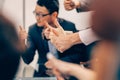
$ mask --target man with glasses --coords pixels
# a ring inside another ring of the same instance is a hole
[[[37,77],[46,77],[48,76],[45,71],[46,71],[46,69],[44,65],[47,60],[46,55],[49,52],[53,53],[56,57],[61,58],[62,58],[62,60],[66,61],[75,62],[71,60],[73,59],[69,59],[73,56],[73,57],[75,56],[79,56],[78,52],[79,53],[80,53],[79,51],[81,51],[79,46],[78,50],[77,49],[78,45],[76,46],[74,46],[63,53],[58,52],[54,46],[53,46],[49,40],[45,39],[43,32],[44,32],[45,28],[45,22],[46,22],[50,25],[54,27],[56,26],[53,23],[54,20],[57,19],[59,23],[63,28],[65,30],[75,32],[77,31],[74,24],[70,22],[63,19],[58,18],[59,4],[58,0],[38,0],[34,11],[32,12],[36,15],[35,16],[37,22],[31,26],[29,28],[28,35],[28,37],[25,31],[26,30],[20,29],[20,33],[19,33],[22,40],[23,38],[23,41],[26,37],[27,36],[27,46],[26,46],[27,48],[26,53],[22,56],[25,63],[30,64],[28,63],[32,62],[35,54],[36,49],[38,52],[39,57],[38,62],[39,66],[38,73],[36,70],[34,76]],[[77,61],[76,59],[75,61]]]

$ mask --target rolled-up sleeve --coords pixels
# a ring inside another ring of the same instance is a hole
[[[93,42],[100,40],[100,38],[95,34],[91,28],[85,30],[79,31],[79,37],[83,44],[84,43],[86,45],[88,45],[92,43]]]
[[[89,11],[89,9],[94,0],[79,0],[80,4],[80,7],[76,8],[77,12]]]

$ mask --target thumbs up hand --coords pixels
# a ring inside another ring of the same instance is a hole
[[[19,26],[19,36],[21,40],[23,40],[27,39],[28,34],[27,33],[25,29],[23,27]]]

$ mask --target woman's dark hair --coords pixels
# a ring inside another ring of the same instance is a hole
[[[10,20],[1,14],[0,15],[0,66],[1,64],[0,69],[0,79],[3,80],[12,80],[14,77],[19,65],[20,55],[22,52],[20,48],[21,48],[21,47],[18,36],[16,31],[15,26]]]

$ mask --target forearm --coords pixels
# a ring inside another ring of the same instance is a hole
[[[82,43],[80,38],[79,37],[79,33],[77,32],[78,33],[74,33],[69,36],[69,40],[70,39],[72,45],[74,45]]]
[[[22,50],[25,51],[26,49],[25,40],[20,40],[20,43],[22,47]]]
[[[70,70],[69,74],[73,76],[74,76],[80,80],[95,80],[95,72],[89,69],[83,68],[78,65],[74,64],[74,66],[70,66]]]
[[[25,44],[25,40],[23,44],[23,45],[25,48],[25,52],[26,53],[22,54],[22,57],[25,63],[28,64],[32,62],[35,54],[35,50],[36,50],[34,45],[32,41],[31,41],[29,38]]]
[[[78,44],[82,43],[86,45],[88,45],[96,41],[102,40],[94,33],[94,32],[90,27],[89,29],[83,30],[76,33],[74,33],[68,36],[69,39],[72,46]]]

